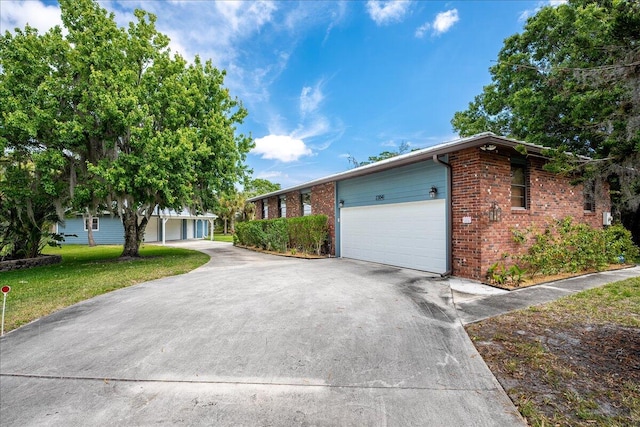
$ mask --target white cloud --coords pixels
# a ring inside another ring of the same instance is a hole
[[[459,21],[459,17],[457,9],[453,9],[445,12],[442,12],[437,15],[433,25],[434,33],[441,34],[447,32],[455,23]]]
[[[31,1],[27,0],[13,1],[1,0],[0,10],[1,8],[0,19],[0,32],[3,33],[8,30],[13,31],[16,27],[23,28],[28,24],[33,27],[37,28],[41,34],[58,25],[62,26],[60,7],[51,5],[47,6],[39,1]]]
[[[257,174],[256,178],[271,180],[283,178],[288,178],[288,175],[280,171],[264,171]]]
[[[406,0],[391,0],[385,1],[369,0],[366,5],[369,15],[379,26],[401,21],[406,14],[410,6],[410,2]]]
[[[424,24],[416,29],[415,33],[415,37],[419,38],[423,38],[426,33],[428,32],[431,27],[431,23],[428,22]]]
[[[301,157],[313,155],[312,150],[307,147],[302,139],[298,139],[287,135],[279,135],[271,134],[264,137],[255,139],[255,147],[251,152],[252,154],[261,155],[262,159],[277,160],[287,163],[299,160]]]
[[[271,21],[273,14],[277,9],[275,3],[271,1],[256,1],[252,2],[232,1],[219,1],[215,3],[217,9],[227,22],[234,33],[241,35],[252,33],[260,28],[265,24]]]
[[[524,22],[530,17],[534,15],[541,9],[547,6],[556,7],[567,3],[569,0],[546,0],[544,1],[540,1],[535,8],[526,10],[523,11],[519,17],[519,21]]]
[[[300,126],[292,133],[292,137],[300,139],[305,140],[321,136],[327,134],[331,129],[329,121],[326,117],[319,115],[312,120]]]
[[[337,5],[337,10],[333,10],[330,15],[331,19],[330,23],[326,30],[324,39],[323,44],[327,41],[333,28],[341,24],[345,18],[347,10],[347,0],[340,0]]]
[[[447,11],[438,13],[433,22],[428,22],[417,28],[415,34],[416,38],[423,38],[426,33],[431,30],[434,36],[440,35],[450,30],[459,20],[459,15],[457,9],[452,9]]]
[[[319,107],[324,98],[322,91],[322,80],[313,87],[306,86],[302,88],[300,99],[300,112],[303,117],[310,113],[314,113]]]

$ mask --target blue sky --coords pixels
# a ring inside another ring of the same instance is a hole
[[[246,158],[255,178],[265,178],[286,187],[349,169],[348,155],[360,160],[387,150],[395,150],[403,141],[413,148],[423,148],[456,138],[450,123],[454,113],[465,108],[490,80],[488,69],[496,58],[505,38],[522,30],[526,18],[541,7],[562,1],[491,1],[260,1],[168,0],[164,1],[99,1],[103,7],[113,12],[121,26],[133,20],[133,9],[140,8],[158,15],[157,28],[172,39],[171,48],[190,60],[197,54],[227,72],[226,85],[243,103],[250,115],[239,130],[253,136],[257,146]],[[57,1],[24,1],[0,0],[0,28],[2,32],[29,24],[43,31],[61,22]]]

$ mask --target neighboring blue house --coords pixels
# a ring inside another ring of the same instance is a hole
[[[181,212],[170,210],[155,211],[150,218],[145,231],[144,242],[161,242],[177,240],[197,239],[207,237],[213,238],[213,221],[218,217],[213,214],[193,215],[186,209]],[[92,226],[94,240],[98,244],[124,244],[124,231],[121,219],[119,217],[106,214],[93,217]],[[87,244],[87,222],[85,217],[78,215],[77,217],[66,219],[64,223],[56,223],[55,232],[65,236],[65,244]]]

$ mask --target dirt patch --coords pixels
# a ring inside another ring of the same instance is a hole
[[[640,425],[640,328],[624,327],[614,323],[599,324],[577,323],[573,317],[569,322],[560,315],[541,312],[536,319],[515,313],[468,326],[467,330],[483,358],[523,415],[531,425],[576,426],[623,426]]]
[[[547,283],[569,278],[581,276],[598,272],[597,270],[586,271],[571,273],[561,273],[554,275],[541,275],[532,277],[528,277],[522,281],[519,285],[516,286],[510,283],[501,284],[491,283],[486,283],[489,285],[500,289],[511,290],[519,289],[535,285]],[[634,267],[636,265],[628,264],[613,264],[601,271],[611,271]]]
[[[240,245],[234,245],[237,247],[254,251],[268,254],[280,256],[297,258],[306,259],[323,259],[330,257],[327,255],[320,255],[312,254],[290,250],[286,252],[269,251],[257,247]]]

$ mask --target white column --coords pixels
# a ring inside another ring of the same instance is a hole
[[[162,218],[162,243],[163,247],[165,245],[166,235],[166,224],[168,220],[168,218]]]

